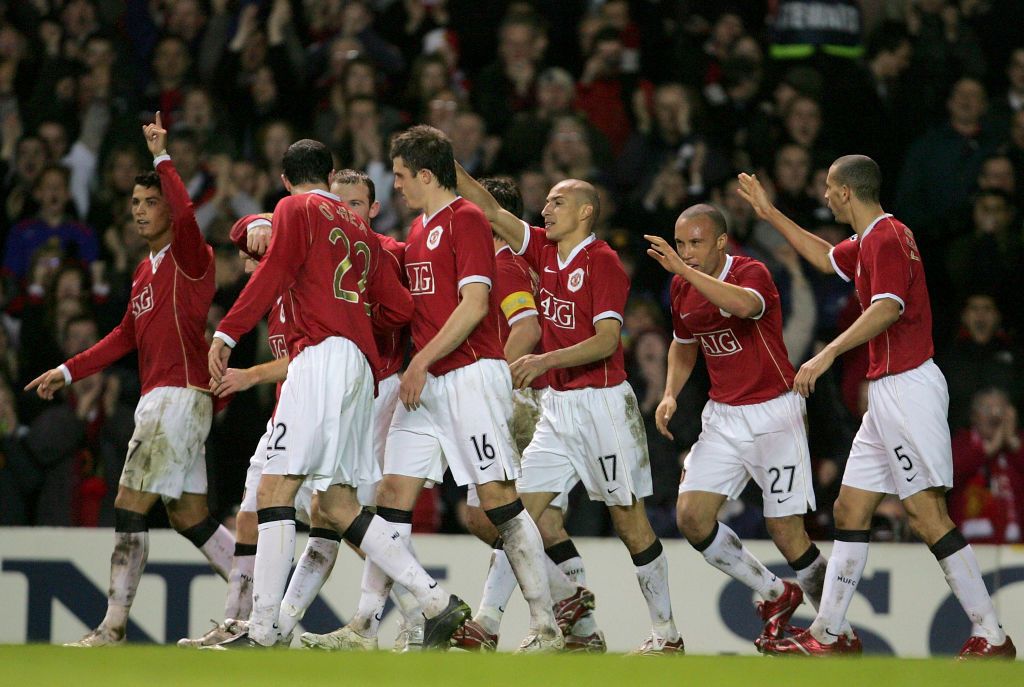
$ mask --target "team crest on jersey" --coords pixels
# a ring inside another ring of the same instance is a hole
[[[569,290],[574,293],[579,291],[582,288],[584,279],[584,272],[583,268],[578,268],[569,274],[567,285]]]
[[[711,332],[695,334],[700,341],[705,354],[709,356],[727,356],[737,353],[742,350],[742,346],[731,329],[724,329]]]
[[[273,357],[276,359],[287,357],[288,353],[286,341],[284,335],[275,335],[268,338],[269,347]]]
[[[429,250],[434,250],[439,244],[443,234],[443,229],[440,227],[436,227],[431,229],[428,235],[426,243]]]
[[[573,302],[557,298],[546,289],[542,289],[540,294],[541,298],[541,308],[545,318],[549,320],[554,326],[565,329],[575,329],[575,311]]]
[[[133,297],[131,303],[135,319],[152,309],[154,304],[152,285],[150,284],[145,287],[137,296]]]

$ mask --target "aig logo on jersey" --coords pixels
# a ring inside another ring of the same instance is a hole
[[[426,243],[428,249],[432,250],[436,249],[440,242],[443,234],[443,229],[440,227],[436,227],[429,231]]]
[[[578,268],[569,274],[567,285],[568,289],[573,293],[578,292],[583,285],[584,277],[584,272],[583,268]]]
[[[288,356],[288,352],[285,337],[282,335],[275,335],[268,338],[270,350],[274,359],[280,359]]]
[[[705,355],[712,356],[726,356],[734,354],[742,350],[742,346],[730,328],[706,333],[696,334],[701,342]]]
[[[410,293],[414,295],[426,295],[433,294],[435,290],[435,283],[432,271],[432,263],[428,262],[419,262],[417,263],[406,263],[406,270],[409,286]]]
[[[132,306],[134,317],[137,318],[152,309],[154,304],[153,297],[152,285],[147,285],[138,295],[132,298]]]
[[[544,316],[556,326],[560,328],[569,329],[575,329],[575,319],[574,302],[558,299],[545,289],[541,289],[541,306]]]

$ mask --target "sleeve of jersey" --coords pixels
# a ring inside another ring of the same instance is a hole
[[[862,246],[860,258],[864,267],[868,272],[870,283],[871,303],[888,298],[897,301],[901,313],[905,310],[907,293],[911,277],[911,260],[907,252],[907,248],[891,228],[878,226],[874,229],[881,234],[867,246]]]
[[[548,241],[545,231],[541,228],[531,227],[524,221],[522,225],[524,229],[524,241],[518,254],[525,259],[532,268],[539,273],[543,268],[542,261],[543,247]]]
[[[495,289],[504,316],[510,327],[521,319],[538,314],[532,289],[533,285],[529,275],[522,267],[511,261],[499,261],[497,268],[497,282]]]
[[[204,277],[213,264],[212,251],[205,241],[197,223],[192,202],[169,156],[160,156],[154,161],[161,183],[161,191],[170,208],[172,217],[172,232],[171,251],[178,265],[189,278],[198,279]]]
[[[375,245],[372,249],[374,269],[367,291],[367,295],[370,306],[374,329],[379,332],[388,332],[403,327],[411,321],[414,309],[412,296],[402,281],[402,270],[398,259],[388,251],[373,236]]]
[[[468,283],[484,283],[491,289],[494,283],[495,273],[494,247],[491,228],[482,212],[461,212],[455,219],[455,224],[451,229],[452,239],[454,248],[457,286],[460,291]]]
[[[278,205],[273,217],[271,239],[267,252],[240,295],[216,330],[235,342],[258,323],[280,295],[291,287],[299,270],[310,250],[308,222],[304,216],[303,204],[286,199]]]
[[[770,309],[778,306],[779,298],[777,290],[766,266],[759,262],[752,262],[745,265],[736,273],[737,285],[757,296],[761,303],[761,311],[750,319],[759,320]]]
[[[841,277],[844,281],[849,282],[853,279],[857,259],[859,250],[859,242],[853,237],[841,242],[831,249],[829,253],[829,260],[836,274]]]
[[[683,317],[684,313],[681,311],[682,299],[682,279],[678,276],[673,278],[670,288],[670,295],[671,317],[673,328],[673,338],[677,343],[684,344],[692,344],[696,342],[696,339],[684,323]]]
[[[593,325],[603,319],[617,319],[621,325],[624,321],[623,316],[628,298],[630,286],[629,278],[617,257],[612,254],[601,253],[591,266],[588,277],[592,295]]]
[[[73,381],[83,379],[104,369],[136,348],[134,325],[134,314],[130,303],[121,322],[101,340],[88,349],[76,355],[63,364]]]

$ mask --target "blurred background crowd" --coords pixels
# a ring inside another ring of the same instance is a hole
[[[769,265],[781,293],[788,355],[797,366],[860,314],[849,284],[815,272],[757,218],[735,192],[737,171],[756,171],[786,215],[835,244],[851,231],[835,224],[823,198],[827,168],[837,155],[857,152],[873,156],[883,171],[883,204],[913,229],[922,252],[932,301],[936,358],[949,383],[956,481],[950,509],[968,540],[1021,542],[1024,519],[1024,454],[1017,414],[1024,388],[1020,363],[1024,166],[1024,6],[1019,0],[487,0],[0,0],[0,525],[108,526],[140,388],[134,357],[70,387],[57,402],[45,403],[20,391],[27,381],[96,342],[119,321],[127,304],[131,273],[147,249],[135,233],[128,203],[135,174],[151,165],[139,131],[158,109],[170,131],[169,151],[193,199],[200,227],[216,250],[217,294],[209,316],[209,333],[246,283],[242,263],[226,239],[232,221],[242,214],[272,210],[282,195],[281,157],[291,141],[308,136],[327,142],[339,166],[365,170],[376,183],[379,231],[402,237],[413,215],[391,189],[389,138],[411,124],[429,123],[450,135],[458,161],[474,175],[507,175],[519,183],[527,220],[537,224],[549,186],[568,176],[590,180],[603,194],[598,234],[618,250],[634,281],[623,333],[630,375],[647,421],[655,492],[646,505],[659,536],[675,537],[674,507],[682,457],[697,435],[708,381],[700,368],[683,392],[671,442],[655,432],[652,414],[663,392],[668,343],[667,275],[643,254],[643,233],[670,235],[678,213],[693,202],[714,202],[727,213],[732,253],[753,256]],[[811,531],[825,538],[850,443],[866,404],[867,350],[855,350],[821,380],[807,407],[819,512],[808,518]],[[214,422],[207,449],[212,512],[227,521],[238,505],[247,461],[272,406],[273,390],[243,392]],[[462,532],[462,493],[451,484],[425,492],[416,510],[416,531]],[[754,485],[720,514],[742,537],[761,537],[760,494]],[[611,533],[604,507],[574,493],[567,528],[579,536]],[[901,540],[910,536],[895,498],[876,517],[875,538]],[[231,362],[242,367],[267,357],[265,337],[256,332],[242,340]]]

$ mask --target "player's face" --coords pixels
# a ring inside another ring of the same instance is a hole
[[[135,185],[131,201],[132,214],[138,235],[147,241],[156,240],[170,230],[171,224],[169,208],[159,189]]]
[[[547,238],[552,241],[557,242],[576,231],[579,226],[581,208],[576,195],[568,182],[561,182],[552,188],[547,197],[542,213]]]
[[[369,189],[364,183],[348,184],[334,183],[331,188],[332,193],[338,196],[359,216],[368,223],[379,213],[380,207],[379,203],[375,201],[371,203],[369,197]]]
[[[691,218],[681,218],[676,222],[675,233],[676,250],[686,265],[705,274],[717,277],[721,271],[724,263],[724,251],[727,240],[725,233],[716,238],[714,227],[709,217],[700,216]]]
[[[424,191],[423,186],[418,177],[405,164],[400,156],[393,159],[394,188],[401,193],[409,207],[416,210],[422,210],[425,204]]]
[[[843,223],[850,223],[849,212],[849,205],[851,192],[847,186],[838,184],[835,178],[835,169],[833,165],[829,170],[826,181],[825,199],[836,220]]]

